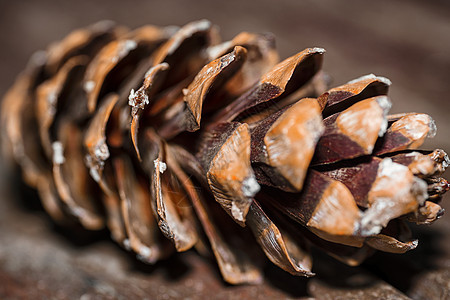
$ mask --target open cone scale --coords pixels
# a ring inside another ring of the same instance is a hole
[[[147,26],[132,31],[109,22],[102,22],[76,31],[44,52],[37,53],[4,98],[1,118],[5,152],[21,166],[25,181],[38,190],[44,207],[56,221],[68,225],[78,222],[87,229],[98,230],[107,225],[117,243],[135,252],[141,260],[151,263],[166,257],[173,251],[185,251],[194,247],[202,254],[215,256],[224,279],[233,284],[261,282],[261,259],[264,255],[275,264],[293,275],[312,276],[311,245],[350,265],[357,265],[375,250],[402,253],[418,246],[405,223],[430,224],[444,214],[438,203],[450,186],[441,176],[450,161],[444,150],[418,150],[425,138],[434,136],[436,128],[430,115],[414,113],[389,115],[391,100],[386,96],[391,82],[385,78],[369,74],[332,89],[327,88],[328,77],[320,71],[325,49],[309,48],[278,63],[273,35],[242,33],[230,41],[221,42],[217,29],[210,22],[203,20],[190,23],[180,28]]]

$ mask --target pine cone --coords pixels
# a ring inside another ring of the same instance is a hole
[[[392,103],[386,95],[391,82],[385,78],[369,74],[327,91],[328,77],[320,70],[325,49],[309,48],[279,63],[272,35],[241,33],[230,41],[221,42],[215,27],[205,20],[190,23],[181,28],[147,26],[131,31],[106,21],[74,32],[44,52],[38,52],[4,98],[1,117],[5,152],[21,166],[25,182],[38,190],[44,207],[55,220],[63,224],[79,223],[87,229],[97,230],[108,227],[114,240],[137,255],[143,261],[153,263],[177,251],[185,251],[193,247],[206,256],[211,248],[225,281],[235,284],[260,282],[262,252],[275,264],[294,275],[312,276],[311,244],[350,265],[358,265],[376,249],[400,254],[418,246],[404,221],[429,225],[444,213],[438,203],[450,185],[441,176],[450,161],[444,150],[415,150],[437,130],[429,115],[414,113],[387,115]]]

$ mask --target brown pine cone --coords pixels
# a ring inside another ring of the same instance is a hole
[[[327,76],[320,70],[325,49],[309,48],[279,63],[273,36],[269,34],[241,33],[230,41],[221,42],[216,29],[209,21],[191,22],[182,28],[145,26],[132,31],[106,21],[74,32],[44,52],[37,52],[4,99],[1,118],[5,152],[21,166],[25,181],[38,190],[44,207],[55,220],[63,224],[78,222],[87,229],[98,230],[106,226],[119,244],[135,252],[142,261],[153,263],[174,251],[185,251],[194,247],[202,254],[213,252],[225,281],[235,284],[260,282],[262,252],[275,264],[294,275],[313,276],[310,245],[319,248],[349,265],[358,265],[376,249],[394,253],[403,253],[418,246],[404,221],[420,224],[432,223],[444,213],[438,202],[450,186],[441,176],[450,162],[447,154],[439,149],[433,151],[417,150],[426,137],[432,137],[436,130],[433,120],[426,114],[411,113],[387,115],[392,103],[386,95],[391,82],[385,78],[369,74],[327,91]]]

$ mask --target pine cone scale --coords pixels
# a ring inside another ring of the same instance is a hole
[[[351,81],[343,85],[333,88],[319,96],[317,99],[323,108],[323,113],[324,117],[327,117],[341,111],[343,111],[352,105],[362,100],[377,96],[387,95],[391,82],[386,78],[369,74],[371,75],[366,75]]]
[[[261,207],[256,200],[251,205],[247,219],[248,224],[265,253],[272,262],[284,270],[294,275],[309,276],[315,275],[311,272],[312,262],[311,257],[309,252],[304,245],[301,245],[286,232],[280,230],[270,218],[266,215]]]

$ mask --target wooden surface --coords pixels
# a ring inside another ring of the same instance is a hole
[[[101,19],[111,19],[134,28],[147,23],[162,25],[173,24],[181,25],[191,20],[206,18],[219,25],[224,38],[229,38],[241,31],[269,31],[275,34],[282,59],[309,46],[319,46],[327,49],[324,68],[332,77],[335,85],[369,73],[389,77],[393,82],[390,94],[394,104],[392,112],[413,111],[430,113],[438,125],[438,135],[426,144],[427,148],[440,147],[450,152],[450,98],[450,2],[444,0],[420,1],[330,1],[248,1],[229,0],[221,4],[211,1],[72,1],[43,0],[39,1],[0,1],[0,96],[4,93],[33,52],[62,37],[74,28],[87,25]],[[446,215],[432,226],[413,227],[414,234],[420,239],[418,248],[405,255],[377,254],[359,268],[348,268],[321,254],[315,254],[313,271],[320,275],[311,279],[295,278],[272,266],[267,266],[265,283],[261,286],[231,286],[224,284],[214,263],[200,257],[194,252],[185,253],[153,266],[142,265],[131,255],[123,251],[110,240],[105,232],[89,236],[55,227],[39,207],[35,193],[22,185],[5,166],[8,162],[0,163],[0,299],[173,299],[188,298],[246,299],[250,298],[383,299],[450,299],[450,215]],[[444,207],[450,210],[449,196],[444,199]]]

